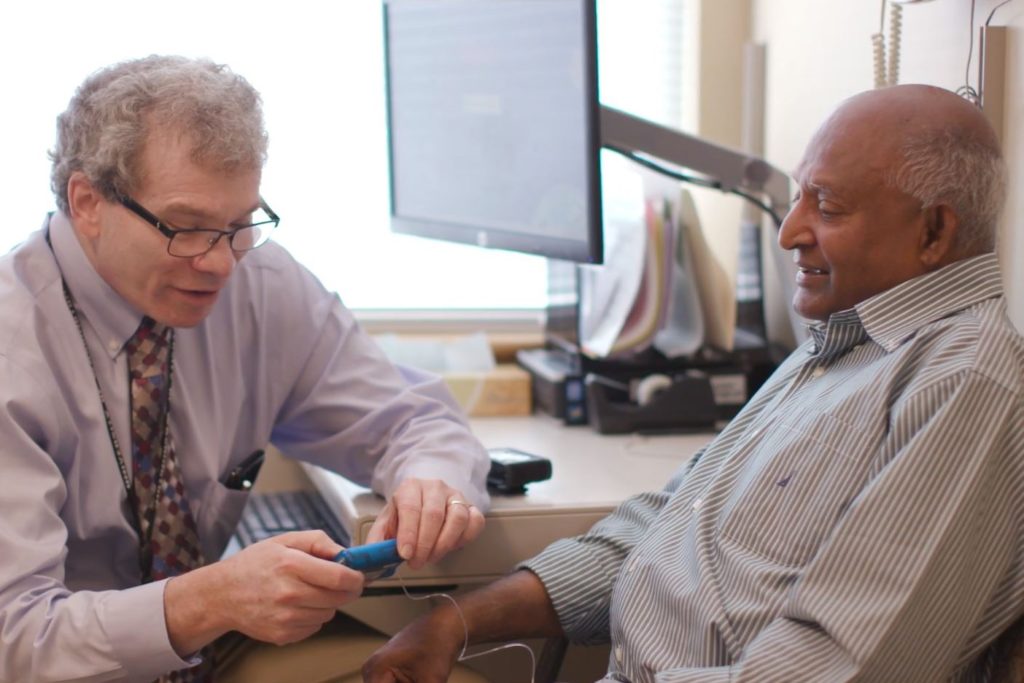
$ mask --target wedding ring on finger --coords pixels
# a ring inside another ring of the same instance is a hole
[[[467,509],[473,506],[471,503],[458,499],[453,498],[448,501],[447,505],[450,506],[458,505],[465,506]]]

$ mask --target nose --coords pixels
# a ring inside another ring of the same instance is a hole
[[[213,274],[224,279],[230,276],[238,260],[238,255],[230,248],[229,240],[221,237],[207,253],[198,256],[193,259],[193,267],[200,271]]]
[[[784,250],[792,250],[813,244],[814,236],[808,218],[805,200],[801,198],[794,202],[784,219],[778,233],[778,243]]]

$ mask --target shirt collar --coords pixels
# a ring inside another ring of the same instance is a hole
[[[870,336],[887,351],[891,351],[911,337],[923,326],[986,300],[1001,297],[1003,293],[1002,279],[995,253],[987,253],[953,263],[938,270],[907,281],[858,304],[856,308]]]
[[[869,337],[890,353],[911,337],[923,326],[985,300],[999,297],[1003,295],[1002,281],[995,253],[987,253],[950,264],[938,270],[909,280],[867,299],[850,309],[833,314],[827,323],[812,323],[809,330],[813,341],[812,353],[832,355],[849,349]]]
[[[120,353],[125,343],[135,332],[143,315],[118,294],[96,271],[81,246],[69,220],[64,214],[57,212],[51,215],[49,223],[49,234],[55,257],[63,279],[71,292],[83,323],[91,326],[103,344],[105,350],[112,360]]]
[[[837,357],[845,353],[868,338],[868,333],[855,309],[849,309],[831,315],[828,323],[814,322],[810,324],[809,330],[813,345],[811,349],[812,354],[825,358],[832,358]]]

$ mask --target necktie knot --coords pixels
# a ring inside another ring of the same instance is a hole
[[[155,376],[163,376],[167,374],[167,368],[170,328],[164,324],[158,323],[148,316],[145,316],[136,330],[125,346],[128,356],[129,370],[134,380],[151,378]]]

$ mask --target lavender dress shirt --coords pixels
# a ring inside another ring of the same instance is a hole
[[[136,536],[126,516],[126,498],[86,354],[62,293],[62,276],[72,291],[119,444],[130,444],[127,368],[122,347],[142,318],[93,270],[66,217],[55,213],[47,223],[53,250],[47,245],[44,228],[0,260],[0,504],[0,681],[148,681],[165,672],[186,666],[169,644],[163,612],[164,581],[140,586]],[[205,557],[219,557],[239,519],[248,493],[227,488],[220,482],[245,456],[271,442],[290,457],[321,465],[387,496],[407,477],[439,478],[463,491],[474,504],[486,509],[487,456],[439,379],[397,369],[382,354],[344,306],[282,248],[272,242],[242,258],[210,316],[197,327],[177,330],[170,423]]]

